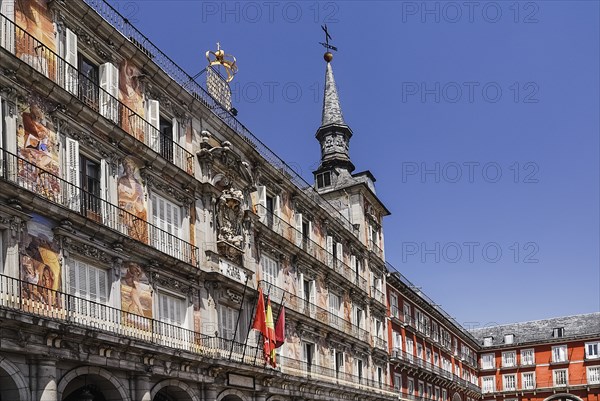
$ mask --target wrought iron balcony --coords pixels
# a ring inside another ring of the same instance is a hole
[[[47,171],[38,167],[26,160],[0,148],[0,179],[7,181],[19,187],[27,190],[48,201],[70,209],[83,216],[122,234],[126,235],[190,265],[197,266],[199,259],[199,248],[115,205],[108,202],[95,194],[90,193]]]
[[[362,289],[363,291],[367,292],[367,281],[359,274],[320,245],[309,238],[303,235],[303,233],[287,222],[279,217],[262,205],[255,205],[255,212],[259,217],[261,222],[267,227],[278,235],[283,237],[309,255],[338,273],[346,280]]]
[[[160,130],[124,104],[72,65],[27,32],[0,13],[0,46],[17,56],[22,53],[21,60],[49,79],[69,92],[83,103],[118,126],[124,131],[190,175],[194,174],[193,155],[174,141],[172,137],[164,136]],[[23,55],[37,55],[26,57]]]
[[[326,324],[333,328],[369,344],[370,333],[340,316],[333,313],[310,302],[309,299],[304,299],[263,280],[259,282],[265,294],[269,294],[272,300],[285,305],[285,307],[311,318]]]
[[[371,286],[371,295],[375,300],[381,304],[385,305],[385,294],[380,290],[374,286]]]
[[[386,340],[376,335],[372,335],[373,344],[374,348],[387,351],[388,349]]]
[[[369,240],[368,243],[368,249],[372,252],[378,257],[382,260],[384,260],[384,258],[383,251],[375,241],[371,240]]]
[[[261,358],[262,350],[251,344],[247,344],[216,336],[209,336],[175,325],[138,315],[65,293],[29,283],[4,275],[0,275],[0,309],[12,310],[61,322],[71,325],[109,333],[116,336],[130,338],[152,344],[181,350],[207,358],[232,361],[245,365],[269,368]],[[278,366],[276,370],[304,381],[308,377],[313,381],[347,387],[360,390],[372,391],[384,396],[393,397],[396,392],[392,387],[385,383],[346,373],[343,367],[337,370],[295,359],[278,356]]]

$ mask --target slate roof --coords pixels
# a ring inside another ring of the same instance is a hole
[[[504,345],[504,334],[514,334],[514,344],[558,340],[553,335],[553,329],[558,328],[564,328],[564,333],[562,338],[567,339],[578,338],[595,335],[600,339],[600,312],[594,313],[561,317],[532,321],[507,324],[468,330],[483,346],[483,341],[484,337],[493,336],[492,346],[500,346]]]
[[[331,63],[327,63],[326,71],[323,106],[322,117],[322,127],[333,124],[342,125],[346,125],[343,118],[339,98],[331,65]]]

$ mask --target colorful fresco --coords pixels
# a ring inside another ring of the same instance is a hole
[[[283,289],[289,293],[297,296],[297,277],[296,270],[288,258],[283,258],[282,265],[282,269]]]
[[[56,70],[55,59],[51,53],[38,48],[36,43],[27,35],[23,31],[32,36],[52,51],[56,53],[56,40],[53,22],[45,0],[15,0],[15,22],[23,30],[17,30],[16,47],[16,56],[47,76],[51,77],[55,76]]]
[[[121,307],[122,311],[152,319],[152,290],[147,276],[141,266],[132,262],[123,263],[121,270]],[[139,325],[140,321],[126,314],[126,318],[131,319],[130,324]]]
[[[59,177],[60,172],[59,155],[59,140],[53,122],[40,101],[32,98],[25,103],[18,103],[17,126],[17,147],[19,156],[38,168],[32,166],[26,163],[19,163],[18,174],[24,185],[31,188],[55,201],[60,191],[60,186],[57,179],[46,174],[40,174],[42,169]]]
[[[31,220],[27,222],[26,231],[22,237],[20,246],[21,252],[21,279],[30,285],[23,286],[23,298],[32,300],[43,303],[50,306],[59,307],[59,300],[54,292],[45,290],[44,288],[56,291],[60,289],[61,283],[61,268],[59,254],[60,251],[58,243],[54,241],[53,226],[51,221],[41,216],[34,214]]]
[[[123,107],[121,119],[122,123],[122,128],[127,132],[142,142],[144,141],[144,127],[139,119],[131,116],[130,110],[142,117],[145,117],[143,90],[143,86],[139,78],[141,74],[140,70],[129,60],[123,60],[119,67],[119,100],[131,110]]]
[[[128,235],[140,241],[147,243],[148,241],[147,214],[144,187],[140,172],[139,165],[133,157],[129,156],[123,159],[119,166],[118,191],[118,199],[119,207],[130,213],[121,215],[122,223],[127,230]]]

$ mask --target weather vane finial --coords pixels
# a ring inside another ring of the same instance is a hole
[[[328,31],[327,25],[326,24],[321,26],[322,29],[325,33],[325,42],[319,42],[321,45],[327,49],[326,53],[324,54],[324,58],[327,63],[331,62],[333,58],[333,54],[328,50],[338,51],[337,47],[334,46],[329,44],[329,40],[332,39],[332,38]]]

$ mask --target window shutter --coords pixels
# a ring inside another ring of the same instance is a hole
[[[148,145],[157,152],[160,152],[160,136],[159,127],[160,125],[159,120],[160,112],[159,101],[151,99],[146,99],[146,120],[148,121],[147,130],[147,137],[150,142]]]
[[[264,223],[264,220],[262,220],[266,215],[267,211],[266,206],[266,200],[267,194],[266,187],[264,186],[259,186],[257,187],[258,199],[258,203],[255,210],[257,214],[261,219]]]
[[[309,298],[309,302],[312,304],[316,304],[315,299],[316,294],[315,287],[315,281],[313,280],[311,280],[309,284],[310,291]]]
[[[72,209],[78,211],[80,210],[79,178],[79,145],[77,141],[67,137],[66,140],[66,179],[70,185],[67,185],[67,205]]]
[[[302,239],[303,235],[302,230],[302,214],[300,213],[295,213],[294,219],[295,218],[296,239],[296,245],[301,247],[302,243]]]
[[[9,52],[14,53],[15,48],[14,45],[15,41],[13,25],[4,20],[0,22],[0,45],[9,51]],[[14,21],[14,16],[15,0],[8,1],[6,0],[0,0],[0,13],[4,15],[9,21]]]
[[[281,199],[279,195],[276,195],[274,199],[274,215],[279,218],[281,217]]]
[[[71,259],[68,264],[69,284],[69,294],[73,295],[78,296],[77,287],[77,276],[76,278],[77,270],[77,263],[76,261]]]
[[[334,254],[333,247],[333,237],[327,235],[326,240],[327,259],[330,267],[333,267],[333,252]]]
[[[117,103],[118,93],[118,75],[119,75],[117,67],[110,63],[105,63],[99,66],[100,84],[99,102],[100,114],[118,124],[118,107]]]
[[[298,276],[298,291],[299,297],[301,300],[305,300],[304,287],[304,277],[303,273],[299,273]]]
[[[77,47],[77,36],[74,32],[67,28],[66,27],[65,38],[65,59],[67,63],[65,70],[65,77],[66,89],[73,94],[77,94],[77,71],[78,66]]]
[[[337,260],[342,261],[343,261],[343,245],[340,243],[336,243],[336,256]]]

